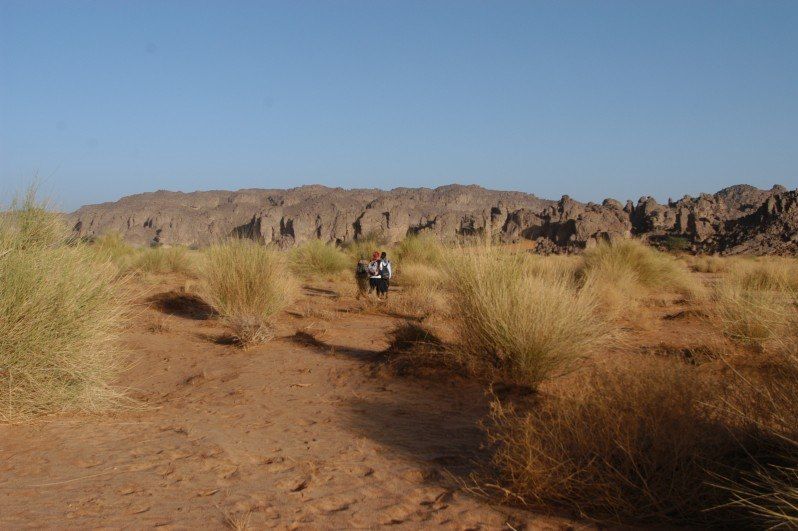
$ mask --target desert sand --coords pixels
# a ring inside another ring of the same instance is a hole
[[[567,519],[498,505],[473,492],[471,475],[486,457],[478,422],[486,413],[487,402],[479,386],[437,379],[397,378],[382,366],[390,332],[401,319],[370,311],[369,305],[337,292],[334,284],[305,284],[302,299],[277,320],[277,337],[267,344],[244,350],[226,341],[225,329],[213,319],[209,308],[183,291],[181,278],[160,278],[156,285],[140,283],[133,321],[123,338],[132,363],[118,382],[135,401],[110,415],[62,414],[27,425],[0,425],[0,527],[5,528],[326,528],[370,528],[392,525],[408,528],[435,526],[457,529],[560,529],[587,526]]]

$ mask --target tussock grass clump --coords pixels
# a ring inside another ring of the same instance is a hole
[[[579,274],[588,282],[598,285],[610,285],[615,287],[628,297],[641,299],[655,291],[672,291],[694,299],[706,297],[706,290],[700,280],[693,276],[676,258],[656,250],[636,240],[625,239],[601,244],[585,253],[583,266]]]
[[[21,205],[12,207],[0,224],[0,421],[22,421],[36,416],[72,409],[93,410],[108,406],[118,395],[108,387],[119,366],[118,334],[123,318],[123,295],[114,281],[116,271],[110,264],[97,263],[95,255],[84,245],[73,242],[67,246],[68,233],[59,217],[35,202],[35,195],[31,191]]]
[[[137,253],[130,266],[130,270],[136,272],[154,274],[166,274],[170,273],[181,274],[188,276],[197,276],[197,270],[193,258],[185,247],[148,247],[142,249]]]
[[[97,256],[102,261],[110,261],[117,265],[120,271],[126,271],[130,269],[137,255],[136,249],[126,243],[119,232],[110,232],[94,238],[90,243],[89,247]]]
[[[728,481],[723,484],[733,496],[732,505],[747,509],[760,525],[788,528],[798,526],[798,394],[798,290],[795,285],[795,261],[769,258],[762,261],[739,263],[716,286],[713,316],[730,339],[749,348],[746,363],[759,362],[755,370],[735,371],[735,393],[727,403],[729,410],[742,422],[755,427],[762,436],[771,440],[767,453],[757,456],[757,468],[735,482]]]
[[[693,271],[704,273],[727,273],[731,266],[736,260],[732,258],[710,255],[688,256],[690,255],[682,257]]]
[[[445,249],[434,235],[423,231],[422,233],[409,235],[402,240],[396,247],[395,252],[397,262],[401,263],[403,268],[410,264],[424,264],[430,266],[439,266],[444,262],[445,256]]]
[[[36,197],[37,191],[36,186],[31,186],[21,200],[17,198],[12,202],[9,211],[0,216],[0,246],[4,251],[48,247],[66,243],[70,239],[62,218],[49,210],[49,203],[45,201],[38,201]]]
[[[425,290],[440,289],[445,280],[445,276],[441,270],[435,267],[421,263],[411,263],[407,264],[402,264],[401,267],[396,267],[394,272],[395,276],[395,284],[409,288],[416,288]]]
[[[721,505],[727,498],[722,489],[712,487],[721,463],[730,464],[740,452],[738,442],[705,403],[718,392],[698,377],[694,368],[671,360],[649,359],[639,363],[599,367],[577,385],[570,386],[568,393],[544,398],[521,412],[497,401],[493,404],[489,434],[496,446],[494,461],[501,473],[501,485],[528,504],[562,506],[591,517],[625,521],[700,521],[709,516],[701,512]]]
[[[728,270],[728,281],[746,290],[781,291],[798,292],[798,260],[786,258],[770,257],[757,260],[735,261]]]
[[[207,260],[202,272],[203,290],[205,295],[231,329],[234,336],[243,346],[269,340],[272,334],[271,321],[275,315],[293,302],[298,294],[298,284],[289,269],[286,254],[272,247],[267,247],[245,240],[233,240],[213,246],[207,250]]]
[[[324,275],[334,275],[349,269],[354,269],[354,262],[342,251],[333,245],[325,243],[317,239],[306,242],[290,250],[290,265],[293,272],[299,276],[308,277],[316,277]]]
[[[798,325],[793,300],[795,296],[785,292],[748,289],[727,279],[718,283],[715,290],[715,300],[711,311],[727,336],[736,341],[749,344],[762,346],[770,341],[783,337]]]
[[[504,254],[496,248],[487,248],[479,252],[463,252],[457,259],[457,267],[450,270],[451,314],[461,338],[461,350],[465,359],[476,367],[493,367],[501,379],[533,387],[537,386],[542,380],[567,368],[574,359],[588,354],[604,344],[611,337],[612,327],[598,315],[598,302],[590,291],[578,289],[573,282],[556,274],[541,276],[540,270],[530,266],[531,257],[516,253]]]
[[[755,261],[738,262],[730,269],[728,274],[717,282],[715,287],[713,311],[715,318],[729,337],[740,342],[759,345],[767,349],[769,341],[780,341],[787,337],[794,337],[798,340],[798,280],[798,262],[791,260],[777,260],[771,259],[766,261]]]
[[[789,528],[798,527],[798,401],[798,337],[794,334],[782,340],[773,351],[769,366],[758,374],[736,374],[736,393],[728,405],[733,413],[744,423],[754,426],[759,434],[770,441],[765,452],[755,456],[757,466],[734,481],[726,481],[720,484],[733,496],[730,505],[746,509],[757,524],[775,528]]]

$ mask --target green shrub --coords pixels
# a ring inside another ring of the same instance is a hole
[[[663,243],[664,247],[670,252],[683,252],[691,250],[692,245],[689,239],[679,236],[668,236]]]

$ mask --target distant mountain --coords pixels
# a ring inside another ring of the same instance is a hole
[[[202,246],[233,235],[287,247],[311,239],[340,243],[377,235],[393,243],[414,232],[428,231],[445,241],[489,234],[495,242],[535,241],[540,252],[576,252],[604,240],[637,235],[656,243],[677,236],[698,252],[797,254],[798,246],[798,193],[777,185],[768,191],[741,184],[695,198],[688,196],[661,206],[651,197],[642,197],[636,204],[608,199],[601,204],[575,202],[566,195],[556,202],[525,193],[488,190],[478,186],[449,185],[437,188],[399,188],[391,190],[331,188],[313,185],[285,190],[250,189],[235,191],[208,191],[188,193],[161,191],[132,195],[115,202],[84,206],[69,216],[77,235],[89,237],[116,231],[133,244],[163,243]]]

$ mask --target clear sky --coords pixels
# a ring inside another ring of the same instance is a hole
[[[624,199],[650,194],[662,200],[738,184],[798,186],[798,1],[490,1],[174,1],[0,0],[0,195],[6,197],[38,176],[43,190],[67,209],[143,191],[288,187],[313,183],[349,187],[433,186],[455,182],[526,191],[554,199],[566,193],[579,200]]]

